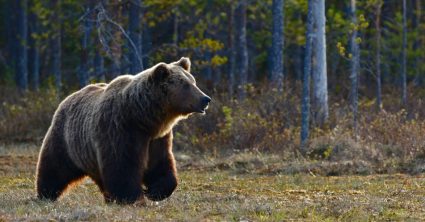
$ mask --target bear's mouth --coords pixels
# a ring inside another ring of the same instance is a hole
[[[208,105],[195,111],[196,113],[205,114],[206,114],[206,110],[208,109]]]
[[[206,108],[202,109],[200,109],[195,112],[202,114],[206,114]]]

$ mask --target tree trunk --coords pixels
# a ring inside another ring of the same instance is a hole
[[[360,59],[359,48],[357,41],[357,30],[353,28],[350,39],[351,53],[352,58],[351,59],[351,71],[350,75],[351,85],[351,106],[353,117],[353,126],[355,134],[356,136],[357,134],[357,124],[358,102],[358,81],[359,63]],[[356,0],[351,0],[351,5],[350,9],[351,17],[351,21],[355,26],[359,25],[357,24],[356,9]]]
[[[60,94],[62,87],[61,63],[61,37],[62,33],[61,22],[61,2],[62,1],[58,0],[54,2],[55,4],[56,10],[53,16],[53,21],[59,21],[56,23],[55,32],[52,41],[52,48],[53,58],[52,71],[55,78],[55,86],[58,93],[59,94]]]
[[[406,5],[406,0],[403,0],[403,6],[402,25],[402,71],[401,75],[402,83],[402,102],[403,106],[406,106],[407,104],[407,89],[406,66],[407,61],[406,57],[407,39],[407,34],[406,15],[406,10],[407,12]]]
[[[313,17],[313,0],[308,0],[308,11],[306,29],[306,35],[304,67],[303,79],[302,92],[302,102],[301,106],[302,110],[301,137],[301,153],[306,154],[307,150],[306,143],[308,141],[309,133],[310,108],[310,79],[311,71],[312,53],[313,31],[313,26],[314,22]]]
[[[140,31],[141,30],[139,34],[139,44],[138,49],[140,54],[139,55],[139,60],[138,60],[140,67],[139,66],[140,70],[139,72],[143,71],[145,66],[144,67],[143,56],[143,51],[144,53],[143,48],[144,50],[143,45],[143,30],[141,27]]]
[[[17,26],[17,12],[19,7],[18,6],[18,1],[5,1],[5,6],[3,20],[4,18],[4,23],[6,40],[6,49],[7,53],[5,57],[8,58],[10,63],[8,64],[10,69],[14,69],[16,72],[16,63],[18,43],[20,43],[16,40],[17,38],[17,31],[18,33]]]
[[[120,60],[119,59],[111,61],[110,67],[108,69],[109,73],[110,71],[110,76],[108,78],[112,79],[115,78],[121,74],[123,73],[121,73],[120,62],[119,64]]]
[[[283,91],[284,64],[283,60],[284,38],[283,32],[284,22],[283,18],[284,14],[283,8],[284,0],[273,0],[272,7],[273,20],[272,31],[272,37],[271,60],[271,74],[273,85],[277,86],[277,87],[280,92]]]
[[[143,25],[142,28],[143,31],[142,32],[143,37],[142,46],[144,51],[141,52],[144,52],[149,53],[152,49],[152,37],[151,28],[147,25]],[[144,67],[148,67],[152,64],[150,64],[150,60],[148,56],[144,57],[143,58],[143,63]]]
[[[33,46],[34,48],[32,49],[31,56],[32,64],[30,68],[31,72],[31,76],[32,90],[37,91],[39,90],[40,86],[40,57],[38,40],[32,40],[35,42]]]
[[[53,67],[52,67],[54,78],[55,76],[55,86],[58,93],[62,92],[61,91],[62,85],[61,63],[61,34],[59,30],[59,33],[57,33],[53,40],[53,44],[52,48],[53,52]]]
[[[233,93],[235,81],[235,74],[234,76],[235,68],[235,42],[234,44],[235,37],[234,28],[235,22],[234,9],[234,5],[231,1],[230,5],[228,19],[228,56],[229,60],[228,73],[228,89],[229,97],[231,98],[233,97]]]
[[[208,65],[204,67],[205,78],[210,85],[212,89],[214,88],[215,84],[213,80],[214,80],[213,75],[212,69],[212,65]],[[211,53],[210,51],[206,51],[205,53],[204,51],[204,56],[203,56],[205,60],[206,61],[210,63],[212,58]]]
[[[86,15],[83,22],[83,34],[82,39],[81,60],[81,64],[80,69],[79,82],[80,88],[82,88],[88,84],[89,74],[89,63],[88,65],[90,52],[89,47],[92,45],[90,36],[92,29],[92,24],[91,24],[89,15]],[[86,9],[86,13],[89,13],[92,9],[90,4],[89,4]]]
[[[95,56],[94,57],[94,61],[95,77],[99,80],[103,82],[105,82],[105,78],[104,63],[104,59],[99,50],[96,50]]]
[[[30,13],[29,18],[29,30],[30,28],[29,35],[29,43],[30,47],[29,56],[29,77],[31,85],[32,90],[38,91],[39,90],[40,80],[40,66],[39,41],[35,36],[39,34],[39,28],[37,15],[33,13]],[[34,2],[33,0],[32,3]]]
[[[214,89],[215,85],[212,69],[212,65],[211,64],[209,65],[204,66],[202,72],[204,73],[206,81],[207,81],[207,87],[210,89]],[[211,63],[212,55],[211,51],[207,50],[203,53],[202,59],[208,63]],[[213,37],[206,31],[204,33],[204,37],[207,39],[209,39]]]
[[[421,39],[419,36],[423,36],[421,25],[421,18],[422,14],[421,12],[422,8],[421,1],[423,0],[416,0],[415,3],[416,1],[415,7],[416,7],[414,19],[414,28],[416,29],[417,35],[416,39],[413,46],[414,47],[414,51],[417,52],[418,50],[422,50],[421,45],[422,44]],[[417,86],[422,86],[424,81],[423,82],[423,77],[421,71],[420,64],[423,58],[422,57],[423,53],[419,53],[417,57],[416,55],[415,62],[416,71],[415,84]]]
[[[245,88],[248,78],[248,52],[247,48],[246,27],[246,18],[247,0],[241,0],[237,3],[236,12],[235,10],[236,17],[235,21],[236,25],[236,29],[237,41],[235,41],[237,54],[236,59],[236,69],[239,76],[238,80],[238,95],[239,99],[244,99],[246,95]]]
[[[143,65],[141,57],[140,44],[141,46],[140,38],[140,34],[141,30],[140,25],[141,0],[132,0],[134,1],[130,1],[129,10],[129,34],[131,41],[128,45],[129,45],[130,51],[129,49],[130,69],[130,73],[132,74],[136,74],[142,71],[143,69]]]
[[[315,61],[313,71],[313,88],[314,110],[313,114],[315,123],[319,126],[323,126],[323,125],[327,120],[329,115],[328,102],[327,72],[326,49],[326,33],[325,0],[315,0],[314,3],[313,15],[316,27],[315,32],[314,52],[314,56]]]
[[[173,45],[174,43],[175,47],[177,47],[179,34],[178,32],[179,22],[179,14],[177,6],[174,10],[173,28]]]
[[[28,19],[27,14],[28,4],[28,0],[17,0],[18,7],[17,16],[17,34],[16,38],[17,44],[16,42],[17,47],[16,70],[16,77],[17,85],[20,90],[28,90],[28,54],[27,50],[28,36]]]
[[[302,46],[298,45],[294,46],[296,47],[295,50],[294,67],[296,75],[295,77],[297,81],[302,81],[303,77],[303,71],[304,63],[303,65],[304,50],[303,52],[304,48]]]
[[[380,26],[381,16],[382,2],[377,2],[375,26],[377,34],[376,35],[376,71],[377,95],[376,94],[377,99],[376,104],[377,102],[377,107],[379,111],[382,109],[382,96],[381,75],[381,24]]]
[[[119,62],[117,62],[118,66],[120,70],[118,75],[127,74],[129,74],[129,64],[127,56],[127,52],[130,52],[130,46],[129,42],[122,31],[117,31],[117,42],[122,42],[122,46],[119,48],[121,48],[118,54]],[[125,5],[121,5],[119,9],[118,11],[117,9],[118,14],[117,16],[118,20],[119,18],[123,19],[125,17],[130,15],[127,14],[129,14],[126,6]],[[123,28],[125,28],[125,26],[123,23]]]

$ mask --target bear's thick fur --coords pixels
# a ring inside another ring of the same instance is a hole
[[[180,120],[195,112],[204,113],[211,99],[198,88],[194,78],[190,73],[190,59],[182,58],[178,61],[170,64],[160,63],[136,75],[124,75],[116,78],[108,84],[101,83],[89,85],[67,97],[59,106],[55,113],[50,127],[44,139],[39,156],[36,175],[36,183],[38,198],[56,200],[68,186],[86,176],[90,177],[99,187],[107,202],[127,203],[144,202],[144,196],[152,200],[161,200],[170,196],[176,187],[177,183],[175,162],[172,151],[172,128]]]

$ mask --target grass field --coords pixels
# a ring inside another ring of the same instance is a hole
[[[21,220],[42,221],[49,220],[82,221],[132,221],[136,220],[173,221],[275,221],[290,220],[315,221],[352,220],[363,221],[370,220],[421,221],[425,220],[425,175],[413,175],[396,174],[357,176],[320,176],[313,173],[287,173],[291,170],[276,170],[276,159],[265,155],[253,158],[248,154],[220,159],[197,158],[178,154],[180,185],[170,199],[160,202],[148,202],[146,207],[134,206],[106,205],[94,184],[88,179],[70,190],[58,202],[48,202],[35,199],[34,178],[37,150],[34,145],[0,146],[0,221]],[[275,160],[272,165],[269,160]]]

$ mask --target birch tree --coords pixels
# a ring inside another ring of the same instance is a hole
[[[356,4],[356,0],[351,0],[350,14],[351,18],[351,22],[354,28],[353,28],[350,39],[351,62],[350,67],[351,92],[351,106],[353,117],[353,127],[355,132],[357,132],[357,123],[358,101],[358,79],[359,65],[360,57],[359,46],[357,40],[358,31],[357,30]]]
[[[327,120],[329,115],[328,102],[327,70],[326,51],[326,28],[325,5],[325,0],[313,0],[313,14],[315,26],[314,51],[313,81],[313,85],[314,111],[313,113],[315,122],[318,126],[322,126]]]
[[[237,4],[235,15],[236,14],[235,24],[236,22],[236,49],[237,53],[236,60],[236,69],[239,76],[238,81],[238,95],[240,99],[245,98],[245,85],[247,84],[248,76],[248,52],[247,48],[246,25],[246,18],[247,0],[240,0]]]

